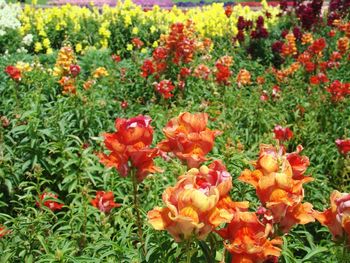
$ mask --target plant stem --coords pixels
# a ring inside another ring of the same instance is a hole
[[[145,245],[144,247],[143,237],[142,224],[140,211],[138,203],[138,184],[135,169],[131,169],[130,173],[131,173],[132,180],[133,186],[133,191],[134,207],[136,214],[136,224],[138,229],[137,231],[139,240],[141,244],[142,249],[144,254],[146,254]]]
[[[191,248],[192,248],[191,244],[192,246],[192,239],[188,239],[187,243],[186,241],[185,244],[186,259],[186,263],[191,263],[191,259],[192,253]]]

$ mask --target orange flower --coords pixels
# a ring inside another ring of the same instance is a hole
[[[98,67],[92,74],[94,79],[95,77],[96,79],[99,78],[106,76],[108,76],[109,75],[107,70],[103,67]]]
[[[157,230],[167,230],[177,242],[187,239],[194,235],[199,239],[205,239],[210,232],[221,224],[230,222],[233,216],[230,210],[217,206],[220,199],[225,198],[232,187],[232,176],[226,171],[226,167],[219,161],[216,161],[209,166],[201,166],[199,169],[193,168],[183,175],[179,177],[175,186],[167,188],[163,194],[163,201],[167,207],[156,207],[152,210],[148,212],[149,223]]]
[[[1,238],[8,234],[10,231],[6,229],[3,225],[0,225],[0,238]]]
[[[274,223],[278,224],[282,231],[288,232],[293,225],[298,224],[305,224],[314,221],[312,214],[312,205],[308,203],[301,204],[304,196],[303,184],[312,181],[312,178],[303,176],[306,169],[309,164],[308,158],[299,156],[299,152],[303,149],[300,145],[297,152],[289,154],[285,154],[283,147],[278,150],[274,147],[270,145],[261,145],[259,158],[255,165],[256,170],[252,171],[246,169],[242,173],[238,180],[251,184],[256,189],[256,193],[261,202],[272,214]]]
[[[238,211],[230,223],[227,227],[218,231],[218,232],[224,239],[228,240],[225,244],[226,249],[232,254],[232,263],[261,263],[272,257],[280,257],[281,250],[278,246],[282,245],[282,239],[278,237],[270,240],[268,235],[270,234],[269,227],[267,227],[259,221],[255,213],[249,212],[242,212]]]
[[[349,38],[345,37],[341,37],[343,38],[339,38],[337,42],[337,46],[339,51],[342,55],[346,53],[349,48]]]
[[[257,84],[262,85],[266,82],[265,78],[262,76],[258,76],[257,79]]]
[[[130,160],[133,167],[137,168],[137,177],[139,181],[142,181],[148,173],[160,171],[160,169],[154,166],[153,160],[158,154],[158,149],[150,149],[149,147],[153,139],[153,128],[150,126],[151,118],[147,116],[140,115],[130,119],[117,118],[115,124],[117,132],[104,134],[106,148],[111,151],[109,155],[103,153],[99,153],[100,161],[107,166],[116,168],[121,176],[127,176],[129,169],[128,161]]]
[[[171,119],[163,130],[167,139],[159,143],[158,147],[161,151],[168,152],[172,152],[180,159],[187,162],[187,167],[198,167],[202,162],[206,160],[205,155],[211,151],[214,145],[214,138],[222,132],[207,128],[208,115],[205,113],[192,114],[187,112],[181,114],[176,118]]]
[[[333,191],[330,197],[330,201],[331,207],[326,210],[322,212],[315,211],[314,216],[322,225],[327,226],[332,234],[334,239],[338,239],[343,237],[346,233],[350,237],[350,193],[341,193],[337,191]]]
[[[75,64],[76,59],[72,48],[68,46],[65,46],[61,48],[58,54],[55,66],[54,65],[53,75],[59,77],[65,76],[69,75],[70,71],[70,66],[71,64]]]
[[[241,69],[238,74],[236,79],[239,86],[243,85],[247,85],[251,84],[251,76],[250,72],[245,69]]]
[[[311,33],[304,33],[302,36],[302,43],[303,45],[308,44],[310,43],[311,45],[313,41],[313,37]]]

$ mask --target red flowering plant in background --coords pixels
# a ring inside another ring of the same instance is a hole
[[[171,152],[182,161],[186,162],[189,168],[198,167],[203,162],[208,159],[204,156],[211,151],[214,145],[215,137],[222,133],[217,130],[211,130],[207,128],[208,116],[206,113],[201,113],[193,114],[186,112],[181,114],[176,118],[174,118],[169,121],[163,131],[166,137],[167,138],[158,144],[159,149],[164,152]]]
[[[108,213],[114,208],[122,206],[120,205],[122,204],[115,203],[114,200],[114,196],[113,192],[97,191],[96,194],[95,199],[92,200],[91,203],[94,207],[98,208],[99,210],[103,212]]]
[[[170,80],[163,80],[158,83],[155,83],[155,89],[158,93],[162,95],[164,99],[168,99],[174,96],[173,95],[171,92],[175,89],[175,87]]]
[[[136,175],[138,181],[140,182],[150,173],[158,172],[161,170],[154,166],[153,159],[159,155],[158,149],[150,148],[153,138],[153,129],[151,125],[151,117],[141,115],[129,119],[117,118],[115,124],[116,132],[112,133],[104,133],[104,142],[106,147],[110,152],[109,154],[101,153],[98,155],[102,163],[109,167],[114,167],[123,178],[127,176],[131,168],[135,168],[137,170]]]
[[[15,81],[19,82],[20,81],[22,77],[21,72],[17,67],[10,65],[11,66],[7,66],[4,71],[9,77]]]
[[[279,125],[276,125],[274,128],[275,139],[276,139],[281,143],[283,143],[285,141],[289,141],[293,136],[293,132],[287,127],[283,127]]]
[[[50,192],[45,192],[40,195],[39,196],[39,201],[35,203],[39,208],[43,206],[42,205],[47,207],[51,210],[54,211],[61,210],[64,205],[58,202],[58,197],[57,195]]]
[[[335,142],[339,152],[343,155],[346,156],[350,151],[350,139],[346,139],[342,140],[341,139],[337,139]]]
[[[216,69],[216,73],[215,74],[216,80],[219,84],[228,85],[230,84],[229,78],[232,76],[232,72],[230,71],[230,67],[233,63],[233,61],[232,57],[228,56],[224,56],[217,60],[217,61],[215,65]]]
[[[349,95],[350,93],[350,83],[342,83],[338,80],[334,80],[326,90],[328,92],[331,94],[331,98],[332,102],[339,102],[345,99],[345,97]]]

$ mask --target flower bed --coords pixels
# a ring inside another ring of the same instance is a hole
[[[349,132],[350,100],[350,25],[346,3],[332,1],[328,16],[322,17],[320,0],[310,3],[303,3],[294,10],[285,7],[269,7],[262,1],[262,10],[255,12],[248,8],[217,5],[187,11],[154,9],[145,11],[129,2],[101,10],[68,6],[44,9],[27,6],[20,13],[13,12],[11,17],[20,23],[15,27],[4,27],[0,78],[0,262],[257,262],[347,262],[349,257],[350,213],[350,136]],[[17,6],[6,6],[6,10],[18,10]]]

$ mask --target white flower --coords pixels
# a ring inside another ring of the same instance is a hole
[[[3,31],[4,33],[8,29],[16,29],[20,27],[21,25],[20,20],[19,22],[18,15],[19,17],[21,11],[21,7],[19,5],[15,4],[6,4],[4,1],[0,0],[0,35],[4,35]]]
[[[28,34],[25,36],[24,37],[22,41],[24,44],[24,45],[29,46],[33,41],[33,36],[32,34]]]

